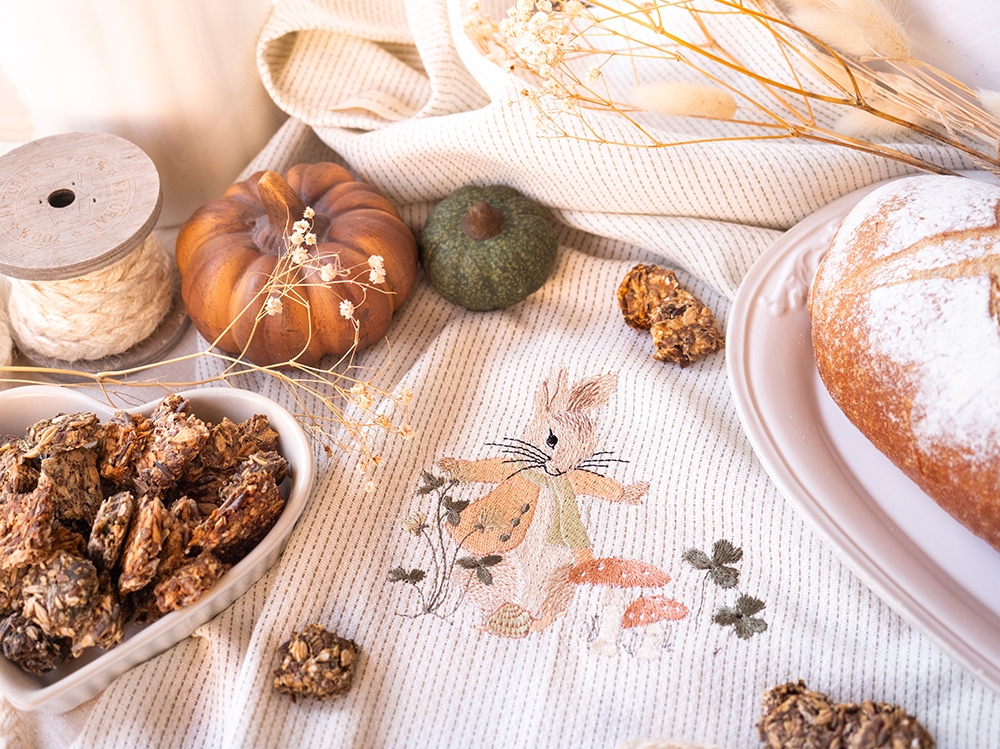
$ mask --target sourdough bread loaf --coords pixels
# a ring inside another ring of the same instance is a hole
[[[845,218],[817,271],[809,301],[814,353],[821,380],[849,420],[887,457],[962,524],[1000,550],[1000,187],[963,177],[927,175],[896,180],[869,193]]]

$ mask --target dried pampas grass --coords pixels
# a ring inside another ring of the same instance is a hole
[[[477,21],[466,26],[485,53],[534,86],[519,86],[519,92],[538,108],[539,130],[549,137],[567,137],[605,144],[649,148],[731,140],[799,139],[862,151],[930,172],[951,173],[949,169],[895,145],[901,134],[950,147],[984,168],[1000,174],[1000,92],[977,91],[913,56],[907,32],[883,0],[780,0],[788,14],[778,15],[767,0],[591,0],[587,1],[519,0],[498,25]],[[732,126],[751,128],[747,134],[710,135],[668,141],[634,114],[636,107],[653,112],[726,121]],[[631,90],[628,103],[616,100],[611,86],[591,85],[602,78],[598,71],[613,61],[626,61],[636,72],[646,62],[672,82],[639,85]],[[591,111],[613,112],[633,128],[607,139],[603,125],[588,117]],[[758,54],[766,47],[769,62],[759,67],[746,61],[741,44],[741,24]],[[477,0],[470,0],[470,13],[482,14]],[[583,128],[567,125],[567,116],[582,121]]]
[[[1000,91],[996,91],[981,89],[978,92],[978,98],[985,110],[995,117],[1000,119]]]
[[[911,48],[908,35],[886,6],[877,0],[788,0],[792,22],[803,30],[813,35],[840,52],[864,58],[875,57],[894,59],[904,59],[910,56]]]
[[[736,113],[737,105],[735,97],[728,91],[702,84],[682,82],[662,82],[636,86],[633,90],[633,97],[638,105],[645,110],[672,115],[698,117],[726,120],[733,119]]]
[[[906,126],[886,120],[863,110],[850,110],[839,118],[834,128],[838,133],[855,138],[861,138],[876,143],[890,142],[906,132]]]

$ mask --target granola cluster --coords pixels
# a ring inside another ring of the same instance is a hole
[[[279,647],[280,664],[274,673],[273,688],[279,692],[289,694],[293,700],[299,697],[321,700],[327,700],[344,696],[351,689],[354,669],[359,650],[355,642],[340,637],[318,624],[309,624],[300,632],[293,632],[291,638]]]
[[[758,725],[761,740],[771,749],[933,749],[935,741],[918,721],[898,706],[880,702],[844,703],[836,704],[825,694],[810,689],[801,680],[771,688],[763,697],[761,718]]]
[[[640,264],[631,269],[621,283],[617,291],[617,301],[626,323],[633,328],[650,331],[653,341],[655,359],[674,363],[684,367],[711,353],[724,347],[724,337],[718,328],[712,311],[693,295],[681,288],[673,271],[654,265]]]
[[[287,472],[287,462],[277,451],[277,434],[262,414],[238,424],[226,419],[212,426],[193,414],[187,401],[173,394],[162,399],[149,417],[120,411],[102,425],[94,413],[63,414],[31,425],[23,437],[0,437],[0,643],[4,656],[30,673],[43,674],[91,647],[110,648],[121,642],[127,622],[145,623],[194,602],[268,533],[285,506],[279,487]]]

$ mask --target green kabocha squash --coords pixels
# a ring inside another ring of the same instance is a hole
[[[544,209],[512,188],[501,185],[483,187],[467,186],[457,189],[440,202],[430,213],[419,243],[421,262],[433,286],[447,300],[472,310],[484,311],[505,308],[521,301],[542,286],[550,274],[556,258],[557,239]]]

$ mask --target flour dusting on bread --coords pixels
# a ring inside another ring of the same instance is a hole
[[[968,178],[927,175],[894,181],[871,192],[846,216],[819,267],[810,294],[812,337],[818,371],[831,396],[852,423],[894,463],[961,522],[1000,550],[1000,219],[1000,187]]]
[[[977,462],[995,458],[1000,444],[1000,403],[996,382],[1000,368],[1000,338],[996,322],[989,314],[990,279],[982,276],[961,279],[932,278],[877,288],[869,296],[866,322],[873,351],[891,359],[912,371],[917,385],[914,392],[911,428],[922,450],[943,444],[962,451]],[[958,310],[966,305],[969,309],[959,314]]]

